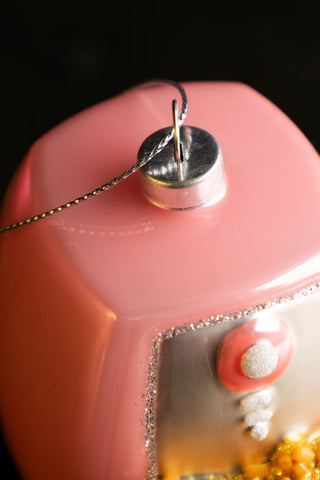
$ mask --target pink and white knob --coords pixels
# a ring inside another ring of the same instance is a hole
[[[254,319],[231,331],[223,340],[218,351],[217,364],[218,375],[224,386],[233,391],[242,392],[252,391],[270,384],[276,380],[285,370],[288,366],[291,360],[293,352],[294,344],[293,334],[289,325],[281,320],[268,316],[264,318]]]

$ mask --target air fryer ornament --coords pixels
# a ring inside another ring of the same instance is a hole
[[[268,100],[247,86],[230,82],[193,82],[183,85],[166,82],[133,89],[76,115],[39,139],[30,149],[10,185],[3,205],[0,262],[1,293],[0,378],[0,413],[6,437],[23,477],[33,480],[156,480],[205,480],[213,477],[244,479],[318,478],[320,465],[319,410],[320,383],[317,368],[319,360],[320,261],[320,219],[313,213],[320,200],[319,156],[298,128]],[[174,85],[182,96],[179,116],[177,102],[173,101],[173,120],[170,108]]]

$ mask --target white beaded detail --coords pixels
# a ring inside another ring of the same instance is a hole
[[[273,412],[269,410],[261,410],[263,411],[254,412],[247,414],[245,418],[245,422],[248,427],[254,427],[261,423],[265,423],[269,421],[272,417],[273,416]]]
[[[250,434],[250,436],[254,439],[258,441],[260,441],[264,440],[267,436],[269,432],[268,424],[266,423],[259,423],[251,429]]]
[[[245,412],[250,412],[256,410],[258,410],[264,408],[269,407],[272,401],[272,397],[270,389],[266,390],[263,390],[253,394],[247,396],[240,401],[240,405],[241,409]]]

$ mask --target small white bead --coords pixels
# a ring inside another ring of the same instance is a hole
[[[261,410],[263,411],[254,412],[247,414],[245,418],[245,422],[248,427],[254,427],[262,423],[266,423],[267,422],[272,418],[273,414],[273,412],[269,410]]]
[[[260,423],[253,427],[250,432],[250,436],[254,439],[258,441],[260,441],[264,440],[267,436],[269,432],[269,429],[267,424],[265,423]]]
[[[248,412],[255,410],[256,410],[267,407],[271,404],[272,400],[272,396],[270,390],[262,390],[262,391],[249,395],[242,399],[240,403],[240,407],[243,411]]]

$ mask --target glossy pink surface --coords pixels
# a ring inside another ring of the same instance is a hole
[[[147,463],[144,441],[144,394],[151,341],[156,333],[170,327],[212,315],[242,309],[289,293],[320,278],[320,216],[313,213],[320,201],[320,172],[318,155],[297,127],[269,101],[248,87],[239,83],[186,83],[190,106],[186,123],[205,129],[216,137],[223,151],[228,190],[222,201],[213,206],[182,212],[162,210],[150,204],[141,194],[137,174],[96,198],[56,216],[1,236],[0,276],[2,285],[0,347],[0,408],[6,434],[22,472],[29,480],[106,480],[143,479]],[[81,113],[52,130],[31,148],[9,189],[3,212],[2,223],[9,223],[49,209],[85,193],[109,180],[134,163],[140,144],[150,133],[171,123],[171,99],[177,94],[170,86],[130,91]]]
[[[252,391],[270,384],[280,377],[290,363],[293,354],[294,342],[292,331],[288,324],[275,318],[267,318],[263,321],[254,319],[237,328],[233,329],[224,339],[218,351],[217,366],[218,375],[223,384],[231,390],[239,392],[245,392]],[[241,365],[242,357],[250,346],[261,343],[267,342],[272,345],[278,356],[278,362],[276,368],[268,376],[261,378],[249,378],[242,372]]]

